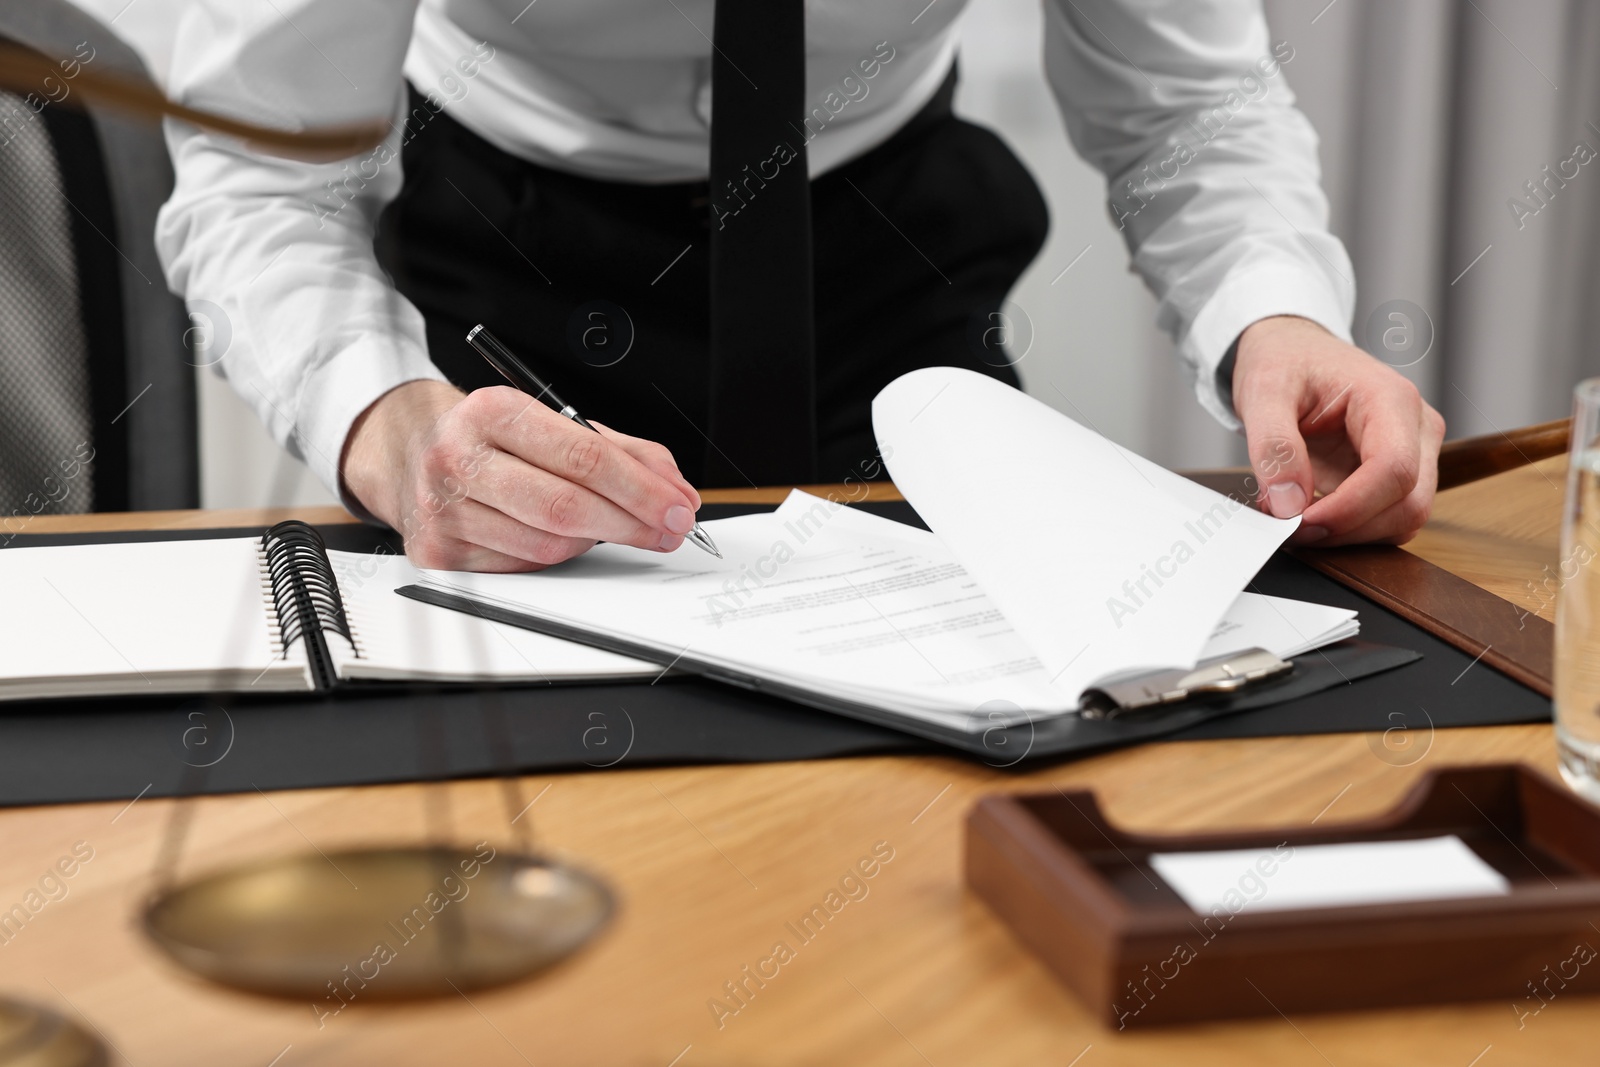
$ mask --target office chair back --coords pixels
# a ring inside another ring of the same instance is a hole
[[[34,0],[0,8],[0,38],[55,59],[60,73],[26,94],[0,92],[0,544],[36,514],[198,506],[197,425],[194,372],[186,342],[188,321],[181,302],[167,291],[153,245],[155,214],[173,187],[171,169],[159,127],[126,121],[115,114],[72,106],[72,80],[84,66],[95,65],[149,81],[139,58],[104,25],[64,0]]]

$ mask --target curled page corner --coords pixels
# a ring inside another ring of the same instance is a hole
[[[881,452],[896,486],[1009,620],[1070,700],[1100,679],[1137,668],[1191,667],[1238,593],[1298,525],[1298,519],[1276,519],[1257,510],[1250,501],[1223,495],[1161,467],[998,380],[961,368],[933,367],[910,372],[887,385],[873,401],[873,422]]]

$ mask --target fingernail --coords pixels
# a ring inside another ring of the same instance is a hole
[[[665,517],[665,527],[674,534],[686,534],[694,527],[694,513],[687,507],[680,505],[670,507]]]
[[[1289,518],[1303,513],[1307,502],[1304,491],[1298,483],[1289,482],[1272,485],[1268,489],[1268,502],[1271,513],[1277,518]]]
[[[659,543],[659,550],[666,552],[670,552],[675,550],[682,545],[684,538],[676,534],[664,534]]]
[[[1329,533],[1328,529],[1318,526],[1302,526],[1297,532],[1297,541],[1302,544],[1309,544],[1317,542],[1327,537]]]

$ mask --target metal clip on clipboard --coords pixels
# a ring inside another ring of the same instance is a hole
[[[1232,694],[1248,687],[1293,672],[1293,663],[1261,648],[1253,649],[1200,661],[1194,668],[1164,670],[1094,687],[1082,694],[1079,711],[1084,718],[1111,719],[1130,713],[1179,703],[1197,697]]]

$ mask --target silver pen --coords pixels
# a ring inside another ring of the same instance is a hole
[[[478,323],[466,336],[467,342],[476,350],[515,387],[556,409],[558,413],[585,428],[598,433],[599,431],[571,406],[563,401],[549,384],[545,382],[482,325]],[[722,555],[709,535],[697,523],[684,538],[720,559]]]

